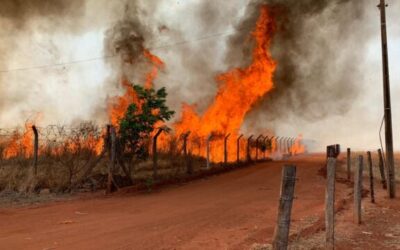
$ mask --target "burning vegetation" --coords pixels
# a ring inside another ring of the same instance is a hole
[[[259,160],[289,154],[299,154],[305,151],[301,136],[296,139],[277,137],[271,132],[258,136],[243,136],[240,131],[247,114],[258,104],[261,99],[274,89],[273,80],[277,65],[270,52],[272,40],[276,31],[276,24],[273,14],[265,4],[259,8],[259,17],[248,36],[253,45],[249,65],[237,67],[217,75],[215,79],[218,85],[218,91],[210,105],[201,114],[197,113],[195,104],[182,103],[182,112],[175,122],[168,122],[174,113],[165,104],[167,96],[164,88],[154,90],[154,82],[161,71],[167,67],[161,59],[144,46],[143,30],[138,20],[123,20],[107,32],[106,46],[119,56],[118,76],[122,94],[107,99],[107,109],[110,126],[106,129],[90,123],[85,123],[67,132],[65,127],[59,126],[53,127],[53,137],[46,135],[47,128],[38,128],[38,137],[34,136],[33,128],[34,122],[26,124],[23,130],[14,131],[11,136],[1,138],[0,153],[3,160],[12,160],[18,158],[30,159],[35,158],[35,167],[38,163],[34,153],[35,145],[34,139],[39,139],[37,151],[42,160],[58,164],[67,172],[62,175],[68,176],[61,186],[70,190],[86,181],[93,171],[101,175],[107,164],[119,164],[122,170],[111,170],[125,175],[130,184],[135,177],[141,169],[148,171],[148,167],[141,167],[148,154],[153,155],[153,178],[156,178],[157,162],[156,150],[161,154],[161,164],[166,171],[182,172],[182,164],[189,169],[185,173],[192,174],[194,170],[198,172],[207,157],[207,170],[210,164],[237,162],[254,159]],[[114,160],[110,163],[103,159],[106,154]],[[191,161],[203,162],[193,168]]]
[[[188,141],[189,153],[205,158],[206,154],[205,145],[209,139],[212,145],[211,160],[215,162],[222,162],[224,158],[224,138],[226,137],[228,161],[235,161],[240,130],[246,115],[274,86],[273,79],[276,68],[276,63],[273,59],[270,52],[271,41],[276,29],[276,24],[273,16],[268,7],[264,5],[260,7],[260,12],[257,22],[250,35],[254,43],[252,51],[252,60],[248,66],[232,69],[215,77],[219,87],[218,91],[213,101],[203,114],[197,114],[195,105],[183,103],[181,119],[172,124],[173,132],[169,134],[162,134],[160,138],[160,148],[166,151],[171,142],[180,138],[189,132],[192,139]],[[132,86],[133,84],[127,71],[138,64],[144,64],[146,69],[143,85],[146,89],[151,89],[159,71],[166,67],[163,61],[144,47],[144,40],[140,33],[132,30],[138,27],[138,21],[131,20],[127,22],[121,22],[114,26],[112,40],[108,43],[121,57],[122,72],[121,85],[124,90],[124,95],[113,97],[108,100],[108,114],[111,125],[118,129],[121,120],[132,103],[139,105],[141,101]],[[11,138],[2,144],[8,145],[2,150],[2,157],[6,159],[18,156],[31,157],[33,153],[33,134],[31,128],[33,124],[27,123],[24,131],[15,131]],[[85,147],[100,155],[104,146],[103,139],[106,133],[104,129],[100,138],[92,135],[87,135],[84,142],[78,147]],[[252,145],[269,154],[276,150],[276,142],[270,133],[261,143]],[[291,146],[290,152],[297,153],[304,153],[304,147],[301,143],[300,137]],[[77,147],[70,139],[66,139],[64,147],[73,152]],[[239,141],[240,155],[243,156],[245,151],[245,138]],[[63,150],[56,147],[51,150],[55,154],[60,154]],[[164,126],[163,122],[158,122],[153,129]],[[41,145],[39,153],[43,152],[45,146]]]

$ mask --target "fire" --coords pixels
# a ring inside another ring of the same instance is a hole
[[[275,24],[266,6],[263,6],[260,11],[260,15],[254,31],[252,32],[252,36],[256,43],[252,55],[253,57],[252,62],[247,68],[236,68],[230,71],[217,76],[216,80],[219,84],[219,89],[214,101],[205,112],[202,116],[198,115],[194,110],[194,106],[183,104],[182,120],[175,124],[175,129],[178,136],[191,130],[191,136],[203,138],[207,138],[212,132],[217,137],[223,136],[230,133],[231,135],[228,144],[230,160],[234,160],[233,157],[236,153],[236,140],[241,126],[247,113],[259,99],[273,88],[273,76],[276,67],[276,63],[272,58],[269,49],[272,37],[275,28]],[[221,161],[223,158],[223,140],[213,142],[212,161]],[[204,156],[205,152],[200,154]]]
[[[119,122],[124,116],[126,111],[130,104],[135,103],[139,103],[138,97],[132,87],[131,81],[130,83],[128,79],[124,77],[121,81],[121,86],[125,89],[125,93],[121,96],[114,97],[109,101],[108,106],[108,112],[110,121],[113,126],[119,128]],[[144,84],[145,88],[152,88],[154,79],[157,77],[159,69],[163,69],[164,65],[163,61],[158,57],[152,54],[148,50],[144,49],[144,56],[148,61],[151,65],[151,69],[146,76],[146,80]]]
[[[7,146],[4,148],[3,153],[3,158],[7,159],[15,157],[19,155],[21,155],[27,158],[31,157],[33,154],[33,133],[31,129],[31,128],[33,124],[31,123],[26,123],[24,132],[22,134],[18,131],[15,131],[11,139],[7,142]]]
[[[302,142],[302,135],[299,135],[296,139],[294,143],[291,147],[291,151],[293,155],[304,153],[306,150],[305,146]]]

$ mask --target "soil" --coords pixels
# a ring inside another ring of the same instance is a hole
[[[323,248],[324,237],[323,230],[323,222],[325,187],[325,180],[320,170],[325,164],[324,154],[295,157],[287,161],[267,162],[179,185],[175,185],[156,189],[151,192],[122,192],[109,196],[98,195],[70,200],[20,207],[9,207],[0,209],[0,249],[7,249],[238,249],[249,249],[264,248],[265,244],[271,243],[276,220],[281,176],[281,169],[284,164],[295,164],[297,168],[296,199],[293,205],[291,231],[291,249]],[[387,249],[395,249],[400,243],[400,201],[386,199],[384,191],[380,191],[377,184],[377,204],[369,204],[368,198],[364,198],[365,223],[360,226],[353,224],[351,219],[352,189],[350,183],[339,178],[336,187],[336,196],[338,212],[337,239],[338,249]]]

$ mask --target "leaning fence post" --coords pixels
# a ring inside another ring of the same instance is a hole
[[[383,157],[381,149],[378,149],[379,162],[379,166],[381,178],[381,182],[383,187],[383,189],[387,189],[387,185],[385,171]]]
[[[353,218],[355,223],[357,224],[361,224],[361,207],[362,189],[363,169],[363,157],[361,154],[358,158],[358,162],[354,178],[354,209]]]
[[[349,148],[347,148],[347,179],[350,180],[351,178],[351,149]]]
[[[33,154],[34,160],[33,165],[34,173],[35,177],[37,174],[37,170],[38,154],[38,142],[39,138],[38,131],[35,125],[33,125],[32,128],[34,135],[34,149]]]
[[[241,134],[237,139],[237,164],[241,163],[240,162],[240,140],[243,136],[243,134]]]
[[[260,144],[259,146],[259,141],[263,136],[264,135],[259,135],[256,139],[256,161],[258,161],[258,151]]]
[[[229,133],[225,136],[224,141],[224,165],[226,166],[228,161],[228,157],[227,146],[227,142],[230,136],[230,133]]]
[[[160,127],[155,135],[154,134],[153,141],[152,149],[153,153],[153,179],[155,179],[157,178],[158,164],[158,158],[157,145],[157,141],[158,137],[161,133],[164,130],[161,128]]]
[[[112,125],[110,128],[110,138],[111,136],[110,144],[111,142],[110,149],[110,161],[108,166],[108,170],[107,189],[106,193],[111,193],[113,177],[113,172],[115,168],[116,152],[116,132],[114,127]]]
[[[250,162],[251,160],[251,140],[253,137],[253,136],[252,134],[249,138],[248,136],[247,143],[247,162]]]
[[[326,249],[334,249],[334,239],[335,217],[335,185],[336,165],[336,161],[334,149],[332,147],[328,147],[327,169],[327,181],[326,185],[325,204],[326,208],[325,209],[325,216],[326,238]]]
[[[370,185],[370,190],[371,202],[374,203],[375,203],[374,190],[374,182],[373,167],[371,153],[370,151],[367,152],[369,168]]]
[[[187,140],[190,134],[190,131],[189,131],[184,134],[183,135],[183,150],[184,156],[187,172],[189,175],[193,173],[192,165],[190,161],[187,149]]]
[[[207,143],[206,147],[207,145],[207,162],[206,165],[208,170],[210,167],[210,143],[212,138],[212,134],[211,132],[207,138],[206,145]]]
[[[282,177],[280,193],[280,198],[278,212],[278,218],[276,227],[274,232],[273,243],[273,249],[279,250],[283,249],[287,249],[288,245],[289,231],[290,228],[291,212],[294,195],[295,184],[296,180],[296,166],[292,165],[285,165],[282,171]]]

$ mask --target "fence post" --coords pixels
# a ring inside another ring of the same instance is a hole
[[[280,148],[279,146],[281,154],[283,155],[285,153],[284,149],[285,151],[284,147],[285,139],[287,137],[281,137],[280,142]]]
[[[190,134],[190,131],[189,131],[184,134],[183,135],[183,150],[185,162],[186,167],[187,171],[187,174],[191,175],[193,172],[192,165],[190,161],[187,149],[187,140]]]
[[[374,190],[374,182],[373,167],[371,153],[370,151],[367,152],[369,168],[370,185],[370,189],[371,203],[375,203]]]
[[[207,151],[207,169],[211,168],[210,167],[210,142],[212,138],[212,134],[211,132],[207,138],[206,144],[208,145],[206,145]]]
[[[259,144],[259,140],[264,136],[260,135],[256,138],[256,161],[258,161],[258,150],[260,145]]]
[[[349,148],[347,148],[347,179],[350,180],[351,178],[351,149]]]
[[[283,249],[287,249],[288,243],[290,225],[292,204],[293,203],[294,193],[296,178],[296,166],[292,165],[284,165],[282,172],[282,177],[280,193],[280,198],[278,212],[278,218],[276,227],[274,232],[273,243],[273,248],[278,250]]]
[[[358,162],[355,173],[354,180],[354,213],[353,215],[354,223],[359,224],[361,224],[361,207],[362,189],[363,169],[363,157],[361,154],[358,158]]]
[[[325,209],[325,216],[326,238],[326,249],[334,249],[334,241],[335,219],[335,189],[336,167],[336,162],[335,153],[332,147],[328,147],[327,170],[327,181],[326,185],[325,204],[326,208]]]
[[[34,149],[33,154],[34,160],[33,165],[34,173],[35,177],[37,175],[37,171],[38,155],[38,149],[39,145],[38,144],[39,138],[38,131],[35,125],[33,125],[32,128],[34,135]]]
[[[224,165],[226,166],[228,161],[228,157],[227,146],[227,142],[230,136],[230,133],[229,133],[225,136],[224,141]]]
[[[273,145],[273,141],[275,141],[275,151],[278,144],[277,138],[274,136],[272,136],[270,140],[269,138],[270,145],[271,147],[270,151],[271,149],[271,154],[274,153],[273,148],[274,150],[272,143]]]
[[[288,137],[286,142],[287,152],[288,155],[291,155],[290,144],[291,139],[292,138]]]
[[[263,142],[264,148],[265,146],[263,154],[263,159],[266,160],[266,152],[268,148],[267,145],[268,140],[269,140],[268,136],[265,136]]]
[[[110,149],[110,161],[108,167],[108,171],[107,188],[106,192],[111,194],[112,188],[113,176],[113,172],[115,168],[116,150],[116,132],[114,127],[112,126],[110,126],[110,144],[111,142]]]
[[[383,157],[381,149],[378,149],[379,162],[379,166],[381,178],[381,182],[383,187],[383,189],[387,189],[387,184],[385,172]]]
[[[237,164],[241,163],[240,162],[240,140],[243,136],[243,134],[241,134],[237,139]]]
[[[253,137],[253,136],[252,134],[249,138],[248,136],[247,143],[247,162],[250,162],[251,160],[251,147],[250,143],[251,145],[251,140]]]
[[[157,178],[158,164],[158,157],[157,146],[157,142],[158,136],[162,133],[163,129],[161,128],[160,127],[155,135],[154,134],[153,141],[152,149],[153,153],[153,179],[155,179]]]

